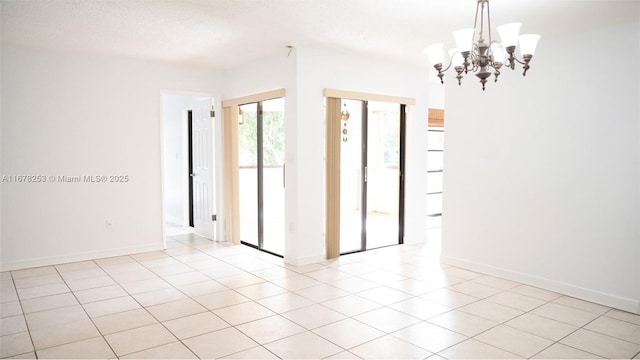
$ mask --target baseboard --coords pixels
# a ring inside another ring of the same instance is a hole
[[[479,263],[461,259],[441,255],[441,262],[445,264],[459,267],[489,275],[495,276],[552,291],[587,301],[638,314],[640,314],[640,299],[635,299],[627,298],[590,289],[546,278]]]
[[[423,237],[415,237],[405,236],[403,240],[403,243],[409,245],[413,245],[426,243],[429,241],[425,238]]]
[[[163,250],[164,246],[164,242],[157,242],[157,244],[141,246],[104,250],[92,252],[81,253],[70,255],[32,259],[6,263],[0,263],[0,272],[19,270],[23,269],[61,264],[75,262],[91,260],[110,257],[127,255],[152,251]]]
[[[304,266],[321,262],[325,260],[325,256],[323,255],[313,256],[302,258],[293,258],[287,257],[285,254],[284,261],[285,263],[290,265],[297,266]]]

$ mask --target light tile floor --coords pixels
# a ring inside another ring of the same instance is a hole
[[[167,250],[1,273],[0,282],[0,358],[198,358],[259,359],[328,358],[332,359],[385,358],[404,359],[511,358],[640,358],[640,316],[506,280],[440,264],[437,259],[438,250],[426,245],[403,245],[344,256],[337,260],[301,267],[287,265],[280,259],[247,247],[213,242],[177,228],[169,228],[167,240]]]

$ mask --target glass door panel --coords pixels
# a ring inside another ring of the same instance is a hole
[[[340,251],[344,253],[364,250],[362,228],[362,195],[363,191],[362,182],[362,157],[363,141],[362,136],[363,102],[355,100],[343,100],[343,112],[348,110],[349,116],[348,120],[342,120],[342,141],[340,151]]]
[[[340,150],[340,253],[348,253],[401,243],[401,176],[401,105],[397,104],[342,99],[343,113],[348,110],[349,118],[341,121],[342,135]]]
[[[258,115],[257,102],[240,106],[238,133],[239,186],[240,216],[241,221],[240,232],[240,238],[242,241],[258,247],[258,165],[257,161],[258,145],[258,132],[257,113]]]
[[[279,98],[262,102],[262,158],[263,222],[263,249],[278,254],[284,254],[285,219],[284,214],[285,194],[284,190],[285,182],[284,178],[285,172],[284,163],[285,159],[284,144],[285,133],[284,124],[284,98]]]
[[[400,104],[395,104],[370,101],[368,104],[367,155],[365,175],[365,180],[367,184],[366,219],[367,249],[399,244],[399,192],[400,186],[399,182],[400,148]]]

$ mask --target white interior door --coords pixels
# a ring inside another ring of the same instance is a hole
[[[213,155],[214,143],[214,130],[213,123],[214,119],[211,115],[212,107],[211,99],[206,99],[201,101],[198,107],[193,109],[193,125],[192,129],[193,149],[193,188],[193,203],[194,231],[200,235],[215,240],[215,222],[213,218],[215,212],[214,153]]]

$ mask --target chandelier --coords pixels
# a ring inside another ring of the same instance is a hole
[[[523,76],[525,76],[540,36],[535,34],[518,35],[522,23],[511,23],[496,27],[501,39],[501,43],[492,40],[489,0],[477,0],[474,28],[461,29],[453,32],[457,48],[449,50],[450,58],[449,64],[446,68],[442,67],[445,62],[443,43],[432,44],[424,50],[431,63],[438,72],[437,76],[440,78],[440,82],[444,84],[444,73],[452,67],[456,72],[459,86],[464,75],[471,71],[479,78],[483,91],[488,78],[493,74],[497,83],[501,67],[505,65],[513,70],[516,62],[523,65]],[[522,59],[516,58],[516,48],[518,44]],[[481,21],[478,27],[478,17]]]

